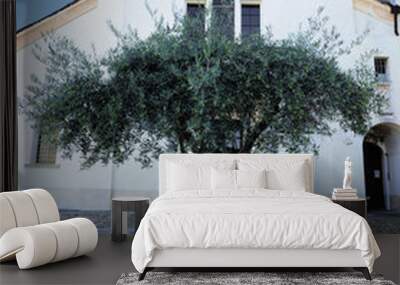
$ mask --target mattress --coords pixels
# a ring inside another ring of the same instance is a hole
[[[132,261],[136,269],[141,273],[152,260],[156,250],[179,248],[184,249],[310,249],[359,250],[367,267],[372,271],[374,260],[381,255],[368,223],[360,216],[334,203],[326,197],[306,192],[257,189],[247,189],[238,191],[205,192],[191,191],[167,192],[155,200],[142,220],[132,243]]]

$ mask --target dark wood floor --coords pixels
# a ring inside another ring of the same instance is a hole
[[[29,285],[50,284],[115,284],[122,273],[130,272],[134,271],[130,256],[131,241],[127,241],[119,243],[111,242],[109,235],[99,237],[99,243],[96,250],[87,256],[80,257],[28,270],[19,270],[15,262],[0,264],[0,285],[10,285],[25,284]],[[382,252],[382,256],[376,261],[375,268],[375,273],[383,274],[385,278],[400,284],[400,235],[375,235],[377,241]]]
[[[130,252],[131,242],[127,241],[119,243],[112,242],[109,235],[106,236],[100,236],[98,245],[95,251],[91,253],[87,256],[83,256],[72,259],[51,264],[28,270],[19,270],[17,266],[16,262],[0,263],[0,285],[33,284],[99,284],[115,284],[122,273],[135,271],[130,258]]]

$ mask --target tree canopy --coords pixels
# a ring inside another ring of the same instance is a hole
[[[333,135],[332,123],[336,122],[345,130],[361,134],[366,131],[372,116],[381,111],[385,103],[384,95],[375,90],[375,77],[365,57],[361,57],[352,70],[343,70],[339,64],[340,57],[349,55],[353,47],[361,43],[363,35],[346,46],[337,30],[331,25],[321,11],[296,32],[283,39],[275,39],[269,28],[265,34],[239,39],[225,36],[217,27],[203,29],[192,19],[183,18],[168,26],[161,21],[151,35],[143,39],[139,38],[134,30],[123,34],[112,27],[119,43],[103,56],[81,50],[75,43],[67,38],[52,35],[47,38],[46,49],[36,51],[37,58],[46,65],[46,74],[44,78],[33,77],[23,104],[23,109],[43,134],[48,134],[68,158],[76,151],[81,153],[83,167],[88,167],[97,162],[119,164],[132,157],[141,162],[144,167],[151,165],[153,158],[166,151],[227,153],[270,152],[284,151],[293,152],[316,151],[318,146],[313,139],[315,135]]]

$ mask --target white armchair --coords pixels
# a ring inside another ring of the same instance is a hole
[[[58,208],[52,196],[46,190],[40,189],[29,189],[31,190],[8,192],[0,193],[0,262],[9,260],[16,259],[20,269],[26,269],[83,255],[95,249],[98,239],[98,234],[96,226],[89,220],[84,218],[75,218],[63,221],[60,221]]]

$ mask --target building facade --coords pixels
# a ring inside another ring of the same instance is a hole
[[[110,21],[118,30],[125,31],[130,27],[137,30],[139,37],[147,37],[155,28],[154,21],[149,10],[171,23],[176,15],[197,14],[199,9],[220,5],[232,12],[232,30],[235,37],[241,37],[253,33],[266,33],[269,26],[276,38],[284,38],[289,34],[298,30],[300,24],[317,13],[318,7],[325,7],[324,14],[330,17],[330,22],[337,27],[346,41],[351,41],[368,29],[370,31],[362,45],[356,48],[351,55],[342,58],[340,63],[343,68],[350,68],[363,51],[374,49],[379,50],[369,64],[374,67],[382,89],[387,94],[389,105],[384,114],[376,117],[371,125],[371,131],[363,136],[343,132],[339,127],[333,137],[318,137],[320,148],[319,154],[316,158],[315,193],[330,196],[333,188],[341,186],[343,175],[343,164],[346,157],[350,156],[353,162],[353,186],[358,189],[359,196],[368,196],[374,208],[400,209],[400,37],[394,34],[394,18],[389,6],[374,0],[300,0],[296,1],[284,0],[233,0],[229,2],[205,0],[80,0],[22,31],[17,35],[17,84],[18,96],[22,98],[30,81],[30,74],[44,75],[44,67],[33,57],[32,50],[34,44],[43,45],[42,33],[51,30],[70,38],[82,48],[90,51],[93,44],[98,54],[104,53],[116,44],[116,39],[108,25]],[[70,209],[109,209],[111,197],[117,195],[145,195],[153,198],[158,195],[158,173],[157,166],[144,170],[133,159],[120,166],[98,164],[86,170],[80,170],[80,161],[78,152],[71,160],[64,160],[54,147],[41,143],[40,135],[31,129],[29,121],[20,113],[19,120],[19,166],[20,188],[44,187],[53,194],[61,208]]]

